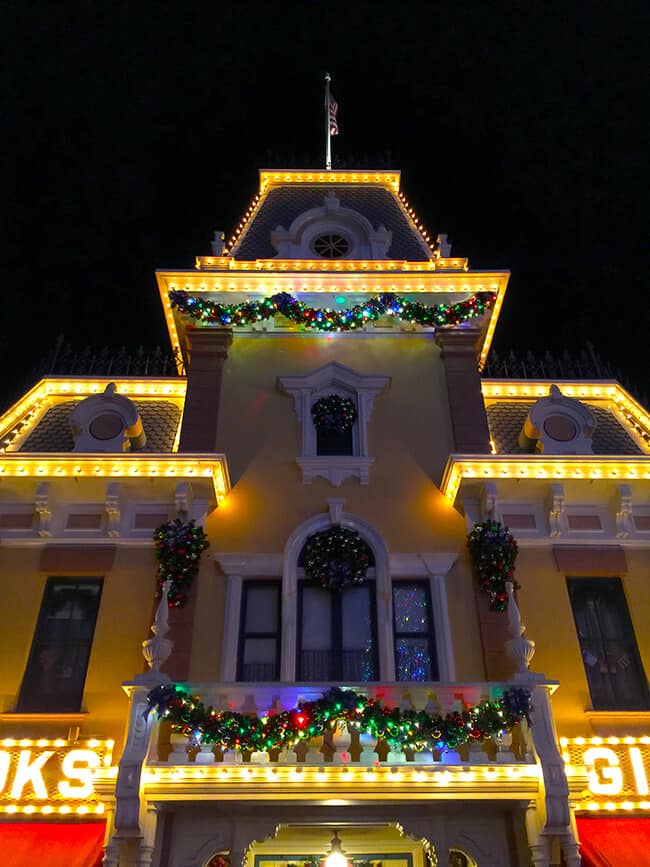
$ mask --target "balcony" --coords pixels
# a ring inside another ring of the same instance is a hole
[[[334,766],[375,768],[401,766],[414,767],[427,766],[444,768],[474,766],[535,765],[535,757],[527,725],[516,726],[512,734],[502,733],[487,740],[479,739],[452,749],[405,749],[350,726],[338,723],[323,735],[307,738],[294,745],[279,749],[249,751],[223,750],[215,744],[203,743],[198,733],[173,733],[163,718],[154,731],[147,764],[151,767],[188,766],[231,766],[251,769],[261,766],[268,768]],[[262,718],[294,709],[302,702],[316,701],[334,687],[350,690],[364,697],[381,701],[386,708],[412,709],[442,716],[500,698],[512,683],[436,683],[348,683],[344,684],[296,683],[185,684],[182,689],[191,696],[199,696],[205,707],[211,706],[216,712],[229,711]]]

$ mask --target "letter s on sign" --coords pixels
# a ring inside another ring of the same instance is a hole
[[[90,796],[94,790],[92,779],[92,770],[100,766],[100,758],[94,751],[83,749],[69,751],[65,756],[61,766],[63,774],[70,780],[78,780],[80,784],[74,785],[66,781],[59,782],[58,787],[60,793],[63,797],[77,799],[84,799]]]

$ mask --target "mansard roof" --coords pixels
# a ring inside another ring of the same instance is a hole
[[[530,409],[535,402],[506,401],[490,405],[486,408],[490,431],[496,454],[504,454],[515,455],[528,453],[519,443],[519,437]],[[639,455],[644,453],[610,409],[586,402],[586,404],[595,417],[596,425],[593,435],[593,454],[598,455]]]
[[[53,453],[72,451],[74,445],[70,421],[71,412],[82,400],[78,399],[58,403],[47,410],[20,446],[17,451],[24,452]],[[145,453],[163,453],[172,452],[181,414],[180,407],[172,401],[158,400],[139,401],[133,400],[146,434],[146,445],[140,450]]]
[[[259,201],[230,251],[230,255],[239,260],[271,259],[277,257],[277,250],[271,242],[271,234],[280,226],[287,230],[300,215],[322,206],[327,195],[334,193],[340,202],[341,207],[355,211],[367,219],[376,230],[381,226],[393,234],[387,253],[390,259],[421,262],[433,259],[433,253],[421,231],[398,194],[394,185],[389,186],[384,182],[371,183],[367,181],[356,183],[347,178],[345,183],[279,183],[261,192]]]

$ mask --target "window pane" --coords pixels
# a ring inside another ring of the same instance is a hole
[[[398,681],[427,681],[435,679],[432,668],[431,649],[431,643],[428,637],[421,638],[396,638],[396,677]]]
[[[276,633],[279,628],[279,587],[274,583],[268,586],[258,585],[248,586],[246,590],[246,608],[244,629],[246,633]]]
[[[72,711],[80,710],[84,685],[100,598],[102,584],[100,580],[75,582],[68,579],[50,579],[47,584],[18,703],[18,710],[25,712]]]
[[[342,640],[342,678],[346,680],[369,681],[376,678],[374,636],[372,610],[373,596],[369,583],[360,586],[350,587],[343,591],[341,602]]]
[[[571,602],[592,702],[594,708],[644,708],[648,706],[648,692],[622,587],[619,579],[602,579],[595,581],[587,579],[568,579]]]
[[[317,430],[317,454],[320,456],[335,455],[353,455],[353,433],[351,429],[343,433],[323,433]]]
[[[419,583],[410,583],[396,582],[393,586],[393,597],[395,628],[396,633],[428,633],[430,629],[429,599],[426,585]]]
[[[256,638],[249,638],[244,641],[243,658],[239,680],[255,682],[274,680],[277,676],[277,640],[273,638],[266,639]]]
[[[354,649],[365,648],[372,639],[371,598],[369,585],[362,585],[345,589],[342,596],[342,621],[343,649]]]
[[[316,587],[304,586],[302,592],[302,638],[301,645],[304,650],[331,650],[331,609],[332,597],[330,591]]]

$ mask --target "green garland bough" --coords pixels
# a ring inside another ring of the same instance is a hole
[[[224,750],[261,751],[288,748],[304,740],[320,736],[340,722],[346,723],[348,727],[386,741],[392,749],[437,750],[448,751],[471,742],[488,739],[503,732],[510,732],[525,718],[528,722],[531,709],[531,696],[528,690],[521,688],[506,688],[500,698],[445,714],[384,707],[381,701],[366,697],[351,690],[332,689],[316,701],[300,702],[294,709],[260,717],[228,710],[218,711],[204,705],[200,697],[191,695],[177,684],[164,684],[153,689],[148,696],[146,714],[154,710],[159,718],[167,720],[174,731],[194,738],[197,743],[215,744]]]
[[[507,527],[495,520],[487,520],[476,524],[468,536],[467,543],[481,589],[489,595],[491,610],[506,611],[508,600],[505,582],[512,581],[516,590],[519,586],[514,579],[515,564],[518,552],[517,543]]]
[[[314,424],[320,434],[343,434],[351,430],[357,418],[357,410],[353,401],[337,394],[332,394],[318,399],[311,408],[311,413]]]
[[[199,569],[201,554],[210,544],[202,527],[196,525],[194,521],[184,522],[178,518],[160,525],[154,532],[155,551],[158,562],[157,579],[161,593],[166,581],[171,580],[171,587],[168,593],[168,607],[183,607],[187,601],[187,593],[191,584]]]
[[[357,585],[363,583],[367,569],[371,561],[371,553],[369,547],[357,532],[336,524],[327,529],[311,535],[307,539],[301,555],[305,576],[310,581],[326,589],[339,591],[349,584]]]
[[[173,308],[191,317],[195,322],[225,326],[244,326],[272,318],[278,314],[305,328],[322,332],[349,331],[361,328],[369,321],[375,321],[385,315],[391,315],[401,320],[428,327],[457,325],[474,317],[480,316],[494,306],[497,295],[493,292],[478,293],[454,305],[443,305],[427,306],[390,293],[383,293],[348,309],[334,310],[309,307],[289,293],[280,292],[263,299],[235,304],[224,304],[207,299],[193,296],[183,290],[172,290],[168,295]]]

